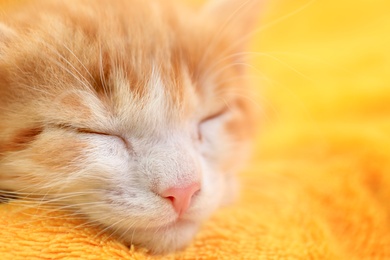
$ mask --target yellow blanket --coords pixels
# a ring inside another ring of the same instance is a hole
[[[252,49],[260,53],[252,55],[255,66],[253,81],[258,86],[252,100],[259,103],[262,111],[262,131],[259,136],[253,160],[246,171],[242,172],[242,196],[237,203],[218,212],[205,224],[193,243],[186,250],[162,259],[390,259],[390,0],[357,1],[353,0],[293,0],[269,1]],[[32,259],[36,257],[47,259],[116,259],[122,257],[128,259],[161,259],[150,255],[137,248],[127,249],[113,239],[96,229],[84,226],[81,220],[65,217],[66,213],[48,209],[40,209],[15,201],[0,205],[0,259]]]

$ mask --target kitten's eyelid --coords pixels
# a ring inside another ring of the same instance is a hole
[[[94,130],[90,129],[90,128],[74,126],[70,124],[55,124],[51,126],[53,126],[56,128],[71,130],[76,132],[88,134],[92,134],[107,135],[111,135],[111,134]]]
[[[198,134],[198,139],[201,143],[203,140],[203,136],[201,128],[201,125],[205,123],[218,118],[226,114],[229,110],[230,109],[226,106],[219,110],[217,110],[217,112],[210,115],[204,118],[199,122],[198,127],[197,136]]]
[[[223,107],[222,109],[218,110],[218,112],[212,114],[204,118],[200,121],[200,124],[204,123],[211,120],[215,119],[223,115],[228,112],[229,108],[227,107]]]
[[[69,124],[59,124],[55,125],[56,128],[72,130],[78,133],[87,134],[93,134],[111,136],[116,136],[122,139],[123,139],[122,137],[115,134],[93,130],[89,128],[83,127],[73,126]]]
[[[93,130],[86,128],[75,128],[75,130],[79,133],[92,134],[105,135],[110,136],[113,135],[108,133],[102,132],[101,132]]]
[[[127,149],[131,150],[131,146],[128,140],[121,135],[103,132],[98,131],[87,128],[81,127],[73,126],[69,124],[58,124],[54,126],[57,128],[66,129],[74,131],[78,133],[85,134],[91,134],[107,136],[111,136],[119,138],[124,143],[127,148]]]

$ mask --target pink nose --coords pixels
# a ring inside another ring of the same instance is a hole
[[[198,183],[193,183],[188,186],[184,187],[173,187],[169,188],[161,193],[161,196],[170,200],[175,210],[179,215],[179,216],[185,212],[189,207],[193,196],[196,192],[200,190],[200,184]]]

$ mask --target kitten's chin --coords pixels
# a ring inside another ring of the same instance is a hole
[[[186,247],[192,240],[197,232],[199,228],[199,223],[184,220],[180,220],[177,222],[164,226],[156,228],[147,228],[143,229],[129,230],[126,235],[122,235],[123,242],[127,245],[131,245],[132,244],[144,247],[149,250],[150,253],[155,254],[165,254],[177,251],[182,249]]]

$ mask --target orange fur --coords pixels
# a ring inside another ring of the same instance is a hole
[[[234,44],[246,30],[240,30],[237,21],[230,19],[239,6],[230,1],[224,16],[212,6],[203,12],[197,12],[167,1],[110,1],[106,0],[58,1],[34,1],[21,10],[10,11],[3,19],[7,26],[0,26],[0,126],[0,157],[5,163],[0,165],[0,188],[18,190],[60,198],[60,191],[77,192],[112,186],[110,180],[132,174],[134,170],[118,173],[136,157],[140,161],[157,156],[155,166],[151,161],[140,170],[153,168],[152,176],[137,176],[137,181],[149,182],[141,192],[147,193],[150,187],[164,189],[173,184],[183,186],[203,178],[214,179],[215,201],[209,206],[198,205],[206,213],[198,214],[205,218],[220,204],[219,197],[227,197],[231,172],[240,164],[237,154],[245,154],[252,130],[251,107],[245,100],[247,88],[245,87],[242,49]],[[158,251],[176,250],[177,242],[155,245],[141,237],[139,243]],[[238,11],[237,19],[245,20],[256,12],[244,7],[245,17]],[[80,200],[64,200],[64,203],[78,203],[86,201]],[[202,188],[204,198],[214,195]],[[174,228],[193,231],[193,227]],[[169,170],[171,160],[177,167]],[[166,156],[166,162],[159,162],[162,155]],[[144,228],[149,226],[147,213]],[[115,225],[102,219],[102,224]],[[94,215],[87,210],[82,208],[85,214]],[[246,28],[248,24],[242,23],[241,29]],[[112,204],[113,198],[104,198]],[[106,178],[110,181],[101,183]]]
[[[12,152],[17,151],[26,148],[26,146],[33,141],[34,141],[37,136],[42,132],[42,128],[38,127],[35,128],[25,129],[23,129],[18,132],[8,144],[3,144],[0,148],[0,154],[7,152],[5,151]]]

